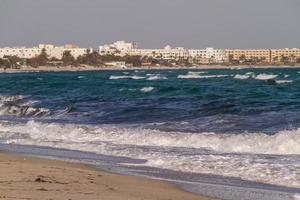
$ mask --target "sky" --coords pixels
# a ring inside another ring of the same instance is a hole
[[[300,47],[300,0],[295,0],[0,0],[0,46],[34,46],[40,43],[50,43],[58,45],[69,43],[74,43],[83,47],[95,47],[118,40],[134,41],[138,43],[140,48],[154,48],[163,47],[168,44],[172,46],[181,46],[189,48],[202,48],[206,47],[225,48],[271,48]]]

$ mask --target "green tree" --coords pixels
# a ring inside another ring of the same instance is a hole
[[[296,57],[293,53],[291,56],[290,54],[290,61],[294,63],[296,62]]]
[[[281,59],[280,60],[282,63],[286,65],[289,64],[289,57],[282,55],[281,54]]]
[[[131,64],[135,67],[139,67],[142,66],[142,58],[139,56],[125,56],[124,59],[125,62]]]
[[[276,63],[279,61],[279,57],[277,56],[276,55],[273,59],[273,62]]]
[[[241,63],[245,63],[246,61],[246,57],[243,53],[239,58],[239,60]]]
[[[4,59],[0,58],[0,67],[3,68],[9,68],[10,67],[10,63],[9,63],[8,59],[2,58]]]
[[[86,55],[80,56],[77,58],[77,62],[80,64],[84,64],[89,65],[98,66],[102,64],[103,64],[102,59],[102,58],[97,51],[95,51],[91,53],[88,51]]]
[[[72,65],[77,65],[75,58],[72,56],[71,51],[64,51],[63,54],[62,59],[61,59],[65,66],[66,65],[70,65],[74,66]]]
[[[17,67],[19,64],[19,63],[21,60],[19,57],[15,56],[7,56],[3,57],[7,60],[7,66],[13,68]]]
[[[49,59],[48,60],[48,56],[46,52],[46,49],[42,49],[41,54],[40,52],[40,56],[39,54],[36,59],[37,59],[38,64],[41,66],[45,66],[47,63]]]
[[[34,67],[43,66],[47,65],[48,61],[49,61],[48,56],[45,49],[42,49],[41,53],[37,56],[33,58],[27,59],[27,64],[30,66]]]
[[[231,53],[228,58],[229,63],[233,63],[234,59],[234,57]]]

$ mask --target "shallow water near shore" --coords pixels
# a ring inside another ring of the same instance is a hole
[[[59,72],[0,74],[0,138],[1,148],[17,151],[17,145],[27,145],[22,150],[31,154],[38,153],[49,157],[49,147],[59,149],[53,156],[58,157],[64,155],[64,149],[86,152],[90,155],[100,155],[112,158],[113,162],[108,162],[110,167],[124,172],[180,181],[191,190],[205,194],[195,184],[202,184],[202,188],[215,188],[206,190],[209,195],[231,199],[237,198],[228,194],[214,194],[217,190],[215,185],[238,187],[241,183],[247,188],[263,189],[286,193],[286,199],[296,199],[295,194],[300,192],[300,69],[288,69],[214,69],[192,70],[153,70],[82,72]],[[75,160],[84,161],[84,153],[72,153],[65,156],[67,158],[78,154]],[[96,165],[103,165],[95,159],[88,160]],[[40,145],[36,153],[28,150]],[[268,199],[265,194],[255,199]],[[115,161],[116,157],[121,157],[121,164]],[[204,184],[203,179],[208,180]]]

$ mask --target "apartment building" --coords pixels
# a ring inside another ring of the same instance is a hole
[[[256,58],[257,59],[263,60],[264,62],[268,62],[268,64],[271,60],[271,50],[269,49],[227,49],[226,52],[227,56],[232,58],[234,60],[239,60],[243,57],[248,60]]]
[[[40,54],[41,53],[41,49],[37,47],[28,48],[24,47],[3,47],[5,48],[0,48],[0,58],[2,58],[6,56],[16,56],[20,58],[26,58],[26,59],[34,57]]]
[[[128,52],[134,49],[137,49],[137,44],[133,42],[132,43],[128,43],[124,41],[118,41],[112,44],[108,44],[101,46],[99,46],[99,54],[102,55],[115,55],[124,56],[128,54],[130,53]]]
[[[8,47],[0,48],[0,58],[2,58],[6,56],[16,56],[20,58],[22,58],[29,59],[37,56],[40,55],[44,48],[49,58],[52,58],[61,59],[65,51],[70,51],[72,56],[76,58],[87,53],[87,49],[85,48],[79,48],[75,45],[55,46],[51,44],[40,44],[36,47],[29,48],[23,47]]]

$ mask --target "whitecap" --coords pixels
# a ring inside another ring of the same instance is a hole
[[[153,91],[155,88],[150,86],[146,87],[144,87],[139,91],[146,93]]]
[[[24,97],[16,95],[17,96],[0,96],[0,115],[22,116],[32,117],[43,116],[50,114],[50,110],[49,110],[45,108],[35,108],[31,106],[37,102],[38,101],[24,101]]]
[[[136,80],[145,79],[145,77],[137,76],[117,76],[113,75],[108,78],[111,80],[126,79],[132,79]]]
[[[145,77],[139,76],[133,76],[130,78],[136,80],[145,79]]]
[[[260,80],[269,80],[274,79],[279,75],[269,74],[260,74],[256,76],[255,79]]]
[[[295,81],[291,80],[276,80],[276,83],[279,84],[285,84],[292,83]]]
[[[247,74],[244,75],[238,74],[234,76],[234,79],[239,79],[243,80],[251,78],[250,77],[250,75],[245,75]]]
[[[159,74],[155,75],[151,75],[146,79],[149,80],[164,80],[168,79],[168,78]]]
[[[185,75],[178,75],[177,79],[178,78],[183,79],[202,79],[217,78],[221,78],[230,76],[232,75],[204,75],[192,74],[189,74]]]
[[[189,71],[188,74],[191,75],[196,75],[209,73],[205,71]]]
[[[130,76],[117,76],[113,75],[109,77],[110,80],[114,80],[123,79],[128,79],[132,77]]]

